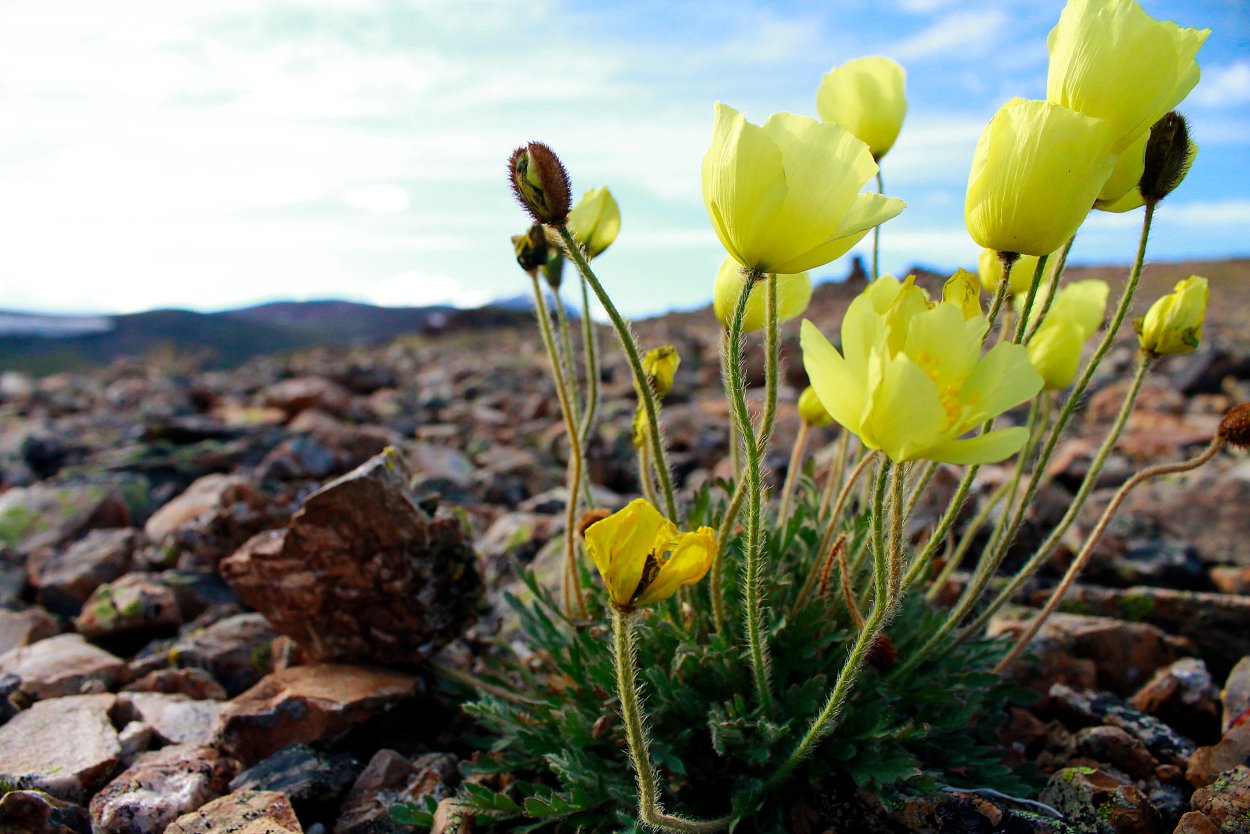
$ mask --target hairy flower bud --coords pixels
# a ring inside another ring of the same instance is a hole
[[[509,182],[519,202],[531,215],[536,222],[553,225],[561,225],[566,223],[571,206],[571,188],[567,172],[558,158],[548,146],[542,143],[532,142],[513,151],[509,164]]]
[[[1164,116],[1152,126],[1143,159],[1143,171],[1139,184],[1142,198],[1148,202],[1157,202],[1172,192],[1184,180],[1197,150],[1189,138],[1186,121],[1183,116],[1173,111]]]
[[[1250,403],[1243,403],[1230,409],[1220,423],[1217,434],[1223,441],[1239,448],[1250,448]]]

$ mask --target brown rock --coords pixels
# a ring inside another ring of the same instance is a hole
[[[1237,662],[1231,670],[1221,693],[1223,708],[1221,727],[1226,729],[1240,720],[1250,720],[1250,656],[1246,656]]]
[[[1218,566],[1210,568],[1209,577],[1218,590],[1227,594],[1250,595],[1250,564],[1241,566]]]
[[[164,834],[302,834],[303,830],[286,796],[277,792],[261,792],[246,790],[232,793],[209,802],[197,810],[178,818],[166,828]]]
[[[211,567],[249,537],[270,524],[265,498],[246,478],[236,475],[210,474],[196,480],[182,494],[165,504],[150,517],[145,526],[145,532],[160,555],[153,561],[166,567],[176,562],[185,567]]]
[[[46,793],[33,790],[11,790],[0,799],[0,834],[91,834],[89,814],[80,806],[60,800]]]
[[[1072,739],[1072,754],[1115,769],[1135,780],[1149,780],[1155,773],[1157,763],[1143,742],[1120,727],[1104,726],[1080,729]]]
[[[417,679],[400,673],[329,664],[321,664],[291,668],[270,674],[254,687],[231,701],[221,717],[221,748],[248,766],[296,742],[310,743],[334,737],[376,714],[380,710],[417,694]]]
[[[95,834],[159,834],[179,816],[195,809],[224,793],[230,780],[238,770],[238,763],[224,757],[215,748],[190,745],[177,745],[144,754],[93,797],[89,806]]]
[[[119,658],[87,642],[78,634],[61,634],[24,647],[15,648],[0,656],[0,674],[9,673],[21,678],[23,692],[36,699],[52,698],[67,695],[75,695],[95,686],[112,689],[124,678],[125,663]]]
[[[1238,766],[1250,764],[1250,723],[1243,723],[1235,726],[1226,731],[1220,741],[1215,745],[1198,748],[1190,758],[1186,773],[1186,780],[1196,788],[1204,787],[1215,781],[1221,774]]]
[[[1192,811],[1184,814],[1179,821],[1173,834],[1219,834],[1220,829],[1207,817],[1200,812]]]
[[[1199,743],[1211,741],[1218,737],[1220,722],[1220,707],[1219,696],[1204,661],[1194,658],[1183,658],[1159,670],[1129,701],[1135,708],[1159,718]]]
[[[61,628],[56,618],[41,608],[30,608],[19,611],[0,609],[0,655],[12,649],[30,645],[60,633]]]
[[[237,694],[252,686],[272,670],[272,643],[278,635],[260,613],[236,614],[218,621],[201,630],[192,631],[179,639],[167,654],[169,660],[178,666],[204,669],[232,695]]]
[[[347,411],[351,403],[351,393],[341,385],[321,377],[305,376],[281,381],[269,386],[264,395],[264,405],[279,408],[291,416],[310,407],[334,414],[341,414]]]
[[[125,635],[157,636],[174,633],[183,621],[183,615],[173,589],[154,574],[135,572],[98,587],[85,602],[81,612],[74,622],[78,632],[91,639],[110,638]]]
[[[226,703],[221,701],[203,700],[193,700],[185,695],[148,692],[128,692],[119,694],[114,714],[121,723],[135,721],[140,722],[150,727],[158,741],[163,744],[184,744],[207,745],[212,741]]]
[[[407,487],[409,476],[397,454],[387,452],[311,495],[285,530],[254,537],[220,565],[222,576],[248,604],[262,612],[274,627],[298,641],[314,658],[371,662],[390,666],[411,667],[461,633],[475,617],[481,585],[475,567],[476,557],[457,520],[431,518],[417,506]]]
[[[332,834],[402,834],[409,828],[393,820],[389,814],[389,806],[401,803],[415,803],[430,795],[439,801],[451,796],[460,781],[456,757],[446,754],[426,754],[411,762],[395,751],[384,749],[377,752],[360,774],[343,803],[340,815]]]
[[[32,558],[28,566],[29,582],[36,590],[36,599],[43,606],[56,613],[69,617],[77,615],[83,604],[95,589],[105,583],[119,578],[132,569],[135,550],[142,540],[141,531],[131,528],[94,530],[68,547],[51,551],[47,559]]]
[[[1041,801],[1052,806],[1064,814],[1065,821],[1079,830],[1107,834],[1163,834],[1163,822],[1145,794],[1133,785],[1116,778],[1105,772],[1088,767],[1077,767],[1059,771],[1053,775],[1040,797]]]
[[[55,698],[35,703],[30,709],[19,713],[0,728],[0,779],[9,784],[41,790],[56,797],[72,802],[84,800],[111,776],[121,752],[118,737],[108,717],[115,700],[113,695],[101,694]]]
[[[122,687],[122,692],[155,692],[171,694],[183,694],[194,700],[224,700],[228,697],[224,688],[203,668],[160,669],[150,672]]]
[[[1250,834],[1250,767],[1241,765],[1222,774],[1215,782],[1195,792],[1191,800],[1193,809],[1205,815],[1218,829],[1223,834]]]
[[[8,545],[26,554],[39,547],[56,547],[95,529],[129,526],[129,514],[122,496],[110,487],[96,484],[65,486],[38,485],[11,489],[0,495],[0,545]]]

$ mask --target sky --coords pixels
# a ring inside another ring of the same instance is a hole
[[[908,209],[882,228],[882,269],[899,274],[913,264],[948,270],[974,264],[977,250],[964,228],[962,204],[973,147],[988,119],[1009,97],[1044,98],[1047,33],[1059,17],[1061,0],[717,0],[110,0],[1,0],[0,5],[0,309],[109,314],[167,307],[211,311],[278,299],[344,298],[392,306],[444,303],[473,306],[528,291],[528,280],[514,262],[509,238],[528,225],[506,186],[506,161],[513,147],[535,139],[551,145],[570,169],[575,198],[591,186],[608,185],[622,206],[621,236],[595,266],[622,311],[637,316],[706,304],[724,252],[712,231],[701,199],[700,162],[710,142],[714,101],[725,101],[758,124],[778,110],[815,116],[815,92],[824,71],[858,55],[888,54],[906,67],[909,113],[897,144],[882,162],[886,193],[906,200]],[[1158,211],[1149,257],[1162,260],[1250,255],[1250,3],[1245,0],[1142,0],[1151,15],[1213,32],[1199,54],[1204,78],[1182,107],[1201,150],[1188,178]],[[1075,263],[1128,263],[1137,239],[1141,211],[1123,215],[1092,214],[1070,256]],[[816,278],[845,275],[850,256],[816,271]]]

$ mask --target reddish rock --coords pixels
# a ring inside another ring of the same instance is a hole
[[[115,718],[121,723],[136,721],[149,727],[160,744],[184,744],[207,745],[212,741],[226,703],[222,701],[194,700],[184,695],[146,692],[128,692],[119,695],[114,713]]]
[[[111,776],[121,752],[119,740],[109,718],[109,712],[115,701],[114,695],[101,694],[55,698],[35,703],[31,708],[19,713],[0,728],[0,781],[40,790],[64,800],[75,802],[86,799]]]
[[[232,793],[209,802],[198,809],[177,819],[166,828],[164,834],[303,834],[303,830],[286,796],[281,793],[246,790]]]
[[[24,647],[15,648],[0,656],[0,674],[15,674],[22,680],[21,689],[32,698],[41,699],[82,693],[86,689],[100,688],[113,689],[125,676],[125,661],[87,642],[78,634],[61,634]]]
[[[1194,658],[1183,658],[1160,670],[1128,701],[1135,708],[1159,718],[1192,739],[1200,743],[1211,741],[1218,737],[1220,726],[1220,703],[1218,694],[1204,661]]]
[[[381,710],[417,694],[417,679],[400,673],[329,664],[292,667],[270,674],[254,687],[231,701],[221,717],[221,747],[231,755],[250,765],[293,743],[308,743],[334,738],[354,725],[373,717]]]
[[[140,635],[152,637],[174,633],[183,622],[183,615],[173,589],[153,574],[135,572],[98,587],[86,601],[79,616],[74,621],[76,630],[90,639],[114,638],[123,635]]]
[[[409,475],[397,454],[387,452],[310,496],[285,530],[255,536],[221,564],[221,574],[248,604],[262,613],[274,627],[298,641],[315,659],[359,661],[410,668],[457,636],[475,619],[481,584],[475,567],[476,557],[456,519],[431,519],[416,503],[408,488]]]
[[[147,673],[121,688],[123,692],[156,692],[170,694],[183,694],[194,700],[224,700],[228,697],[224,688],[205,669],[190,667],[173,669],[160,669]]]
[[[90,818],[85,808],[62,800],[37,790],[13,790],[0,797],[0,832],[7,834],[91,834]]]
[[[279,381],[269,386],[264,393],[264,405],[281,409],[291,416],[310,407],[334,414],[346,413],[351,404],[351,392],[339,384],[321,377],[307,376]]]
[[[1199,812],[1193,811],[1184,814],[1179,821],[1173,834],[1220,834],[1220,829],[1205,815]]]
[[[1215,781],[1221,774],[1238,766],[1250,764],[1250,722],[1236,725],[1227,730],[1215,745],[1198,748],[1190,758],[1186,772],[1186,780],[1196,788],[1204,787]]]
[[[1194,810],[1203,814],[1215,825],[1222,834],[1250,834],[1250,767],[1240,765],[1224,773],[1215,781],[1194,793],[1191,803]]]
[[[196,809],[225,793],[230,780],[238,772],[238,764],[224,756],[214,748],[191,745],[177,745],[144,754],[93,797],[89,805],[94,834],[160,834],[179,816]]]
[[[53,612],[69,617],[77,615],[83,604],[95,589],[105,583],[119,578],[132,569],[136,549],[142,541],[141,531],[131,528],[94,530],[67,548],[50,551],[46,559],[32,558],[28,565],[28,581],[36,590],[36,598],[39,603]]]
[[[1221,698],[1223,706],[1221,726],[1226,729],[1240,720],[1250,722],[1250,656],[1246,656],[1237,662],[1231,670],[1221,693]]]
[[[1063,813],[1067,823],[1082,831],[1096,832],[1100,834],[1165,834],[1160,816],[1147,797],[1138,788],[1103,771],[1085,767],[1077,767],[1059,771],[1052,776],[1039,799]]]
[[[1210,568],[1209,577],[1218,590],[1227,594],[1250,595],[1250,565],[1245,566],[1218,566]]]
[[[1119,727],[1104,725],[1080,730],[1073,736],[1071,747],[1072,756],[1115,769],[1135,780],[1147,780],[1154,776],[1158,765],[1147,747],[1141,740]]]
[[[416,803],[428,796],[440,800],[451,796],[460,780],[457,760],[453,755],[438,753],[426,754],[411,762],[395,751],[384,749],[377,752],[359,776],[344,800],[339,818],[334,827],[333,834],[403,834],[409,828],[393,820],[389,814],[390,806],[402,803]]]
[[[0,544],[8,545],[23,553],[28,553],[40,547],[57,547],[92,530],[128,526],[130,519],[124,500],[112,487],[96,484],[57,486],[39,485],[10,489],[0,494],[0,525],[3,529]]]
[[[30,645],[60,633],[61,628],[56,618],[44,610],[37,608],[31,608],[18,611],[0,608],[0,655],[12,649]]]
[[[182,494],[165,504],[152,515],[145,526],[145,532],[158,554],[153,562],[162,566],[170,566],[175,563],[185,567],[213,566],[242,542],[270,524],[266,499],[248,479],[238,475],[210,474],[196,480]]]
[[[194,630],[178,639],[166,654],[166,659],[178,666],[204,669],[232,695],[237,694],[252,686],[272,670],[272,643],[278,635],[261,614],[249,613],[230,616],[216,622],[201,630]]]

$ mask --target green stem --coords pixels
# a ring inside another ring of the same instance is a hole
[[[728,817],[712,820],[694,820],[664,813],[660,802],[658,780],[649,752],[649,744],[636,674],[636,650],[634,638],[634,612],[623,612],[613,607],[612,612],[616,681],[628,751],[636,776],[638,799],[638,815],[644,826],[675,832],[713,832],[727,827],[732,820]]]
[[[987,498],[964,530],[956,547],[926,592],[926,598],[931,602],[936,600],[949,579],[963,559],[980,530],[984,525],[997,502],[1006,494],[1007,485],[1004,483],[994,490]]]
[[[732,474],[735,481],[742,481],[741,445],[742,441],[736,421],[731,420],[729,427],[729,448]],[[729,345],[729,330],[725,329],[722,334],[720,359],[722,380],[728,385],[728,375],[730,371],[729,356],[731,352]]]
[[[1019,318],[1013,339],[1014,343],[1021,344],[1029,322],[1030,314],[1042,276],[1045,270],[1049,255],[1039,257]]]
[[[583,450],[589,449],[597,414],[599,397],[600,371],[598,359],[597,335],[590,308],[587,283],[584,278],[579,276],[582,300],[582,318],[583,332],[582,336],[585,364],[586,386],[586,398],[580,433]],[[588,498],[588,506],[593,506],[593,502]]]
[[[820,501],[817,519],[822,518],[828,512],[834,494],[841,489],[843,480],[845,476],[845,468],[849,451],[850,432],[844,428],[839,426],[839,435],[833,461],[826,475],[826,482]]]
[[[902,587],[904,591],[911,586],[922,573],[941,546],[962,509],[965,500],[979,470],[979,463],[968,467],[945,511],[932,532],[922,552],[913,562],[903,580]]]
[[[1019,253],[998,252],[1002,267],[1002,274],[987,317],[987,334],[993,330],[993,326],[1002,307],[1008,291],[1011,271],[1015,263],[1019,258]]]
[[[903,498],[907,464],[897,463],[891,468],[890,487],[890,510],[889,553],[890,557],[889,568],[889,592],[890,604],[894,606],[901,597],[904,555],[903,540],[903,527],[906,520],[906,513]]]
[[[718,632],[723,630],[725,624],[723,582],[726,559],[728,552],[728,543],[731,537],[746,490],[746,480],[739,478],[735,483],[735,487],[717,532],[717,554],[711,570],[710,590],[714,623]]]
[[[1047,291],[1040,313],[1030,324],[1029,330],[1022,343],[1027,344],[1034,336],[1051,308],[1059,286],[1060,281],[1065,270],[1069,254],[1075,240],[1075,234],[1070,237],[1061,251],[1058,263],[1048,284]]]
[[[873,229],[872,281],[876,281],[879,277],[879,262],[880,224],[877,224]],[[879,165],[878,167],[876,178],[878,189],[878,194],[884,194],[884,188],[882,175]]]
[[[778,512],[777,524],[779,530],[784,528],[787,522],[789,506],[798,471],[801,467],[802,458],[809,432],[809,426],[805,421],[801,421],[792,448],[786,475],[781,492],[780,506]]]
[[[660,409],[658,399],[642,366],[640,352],[628,322],[622,317],[590,267],[578,244],[569,231],[567,225],[559,225],[557,230],[564,244],[567,255],[575,264],[603,307],[616,330],[633,374],[635,385],[646,412],[655,467],[663,494],[668,518],[677,524],[681,519],[673,489],[670,471],[660,431],[659,417]]]
[[[870,462],[877,456],[879,450],[867,450],[866,454],[862,457],[840,491],[832,513],[829,518],[815,559],[809,569],[808,574],[797,598],[793,610],[797,612],[802,608],[815,585],[824,559],[832,545],[842,511],[857,481]]]
[[[570,404],[572,420],[577,427],[577,436],[583,459],[583,477],[579,478],[581,490],[581,499],[587,508],[593,507],[593,500],[589,481],[584,476],[584,458],[587,441],[589,420],[579,414],[580,409],[577,393],[577,376],[574,362],[571,332],[563,299],[558,286],[553,288],[553,296],[556,304],[557,322],[561,340],[566,383],[569,387],[568,398]]]
[[[920,472],[910,490],[906,510],[906,516],[910,517],[938,471],[940,464],[935,461],[927,461],[921,468]]]

